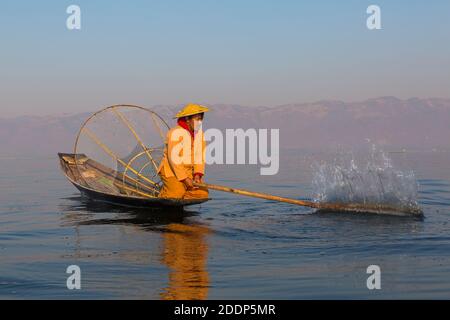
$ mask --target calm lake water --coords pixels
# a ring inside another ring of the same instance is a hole
[[[191,207],[179,214],[114,207],[85,200],[60,172],[56,156],[47,159],[15,158],[0,159],[0,298],[77,299],[135,298],[140,299],[319,299],[450,298],[450,152],[391,154],[395,167],[414,170],[419,181],[419,201],[425,215],[424,219],[340,213],[318,214],[307,208],[214,192],[210,192],[213,200],[200,206]],[[312,163],[322,159],[324,155],[298,152],[284,152],[279,174],[271,177],[260,176],[258,166],[231,166],[210,168],[206,175],[209,182],[271,193],[288,197],[307,198],[311,196]],[[66,286],[66,268],[70,265],[79,265],[82,273],[82,290],[68,290]],[[374,264],[381,267],[381,290],[368,290],[366,268]]]

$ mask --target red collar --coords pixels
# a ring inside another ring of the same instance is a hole
[[[189,132],[192,138],[194,138],[194,131],[190,129],[187,123],[185,118],[179,118],[177,121],[178,125],[180,126]]]

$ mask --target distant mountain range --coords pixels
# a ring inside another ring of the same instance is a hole
[[[321,150],[338,147],[355,148],[365,145],[369,141],[388,149],[450,149],[450,99],[431,98],[427,99],[414,98],[403,100],[393,97],[381,97],[360,102],[324,101],[309,103],[284,105],[273,107],[249,107],[220,104],[211,106],[212,111],[208,114],[205,122],[207,128],[280,128],[280,147],[287,148]],[[76,134],[83,121],[89,116],[88,112],[64,116],[24,116],[7,119],[0,119],[0,157],[23,155],[36,155],[40,156],[53,155],[59,151],[68,152],[72,150]],[[181,106],[157,106],[152,109],[173,125],[172,117]]]

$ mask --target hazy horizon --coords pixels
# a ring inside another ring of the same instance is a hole
[[[450,97],[420,97],[414,96],[406,98],[402,98],[394,96],[388,96],[384,95],[384,96],[373,97],[365,99],[348,101],[336,99],[320,99],[312,101],[303,101],[277,105],[245,105],[238,103],[217,103],[205,104],[212,107],[217,106],[237,106],[247,108],[276,108],[289,105],[296,105],[300,106],[305,105],[312,105],[324,102],[340,102],[348,105],[351,104],[356,104],[379,99],[391,98],[406,102],[413,99],[428,100],[433,99],[446,100],[450,100]],[[182,102],[183,103],[173,104],[139,104],[131,102],[123,103],[113,103],[109,105],[93,106],[90,108],[86,107],[80,110],[69,110],[49,112],[33,113],[9,115],[0,115],[0,119],[11,119],[23,117],[38,117],[42,116],[44,117],[48,116],[53,117],[77,115],[83,113],[93,113],[112,105],[123,105],[127,104],[131,105],[135,105],[148,108],[173,107],[179,106],[181,107],[188,102]],[[196,102],[194,101],[190,101],[189,102]]]
[[[280,129],[280,148],[319,150],[334,148],[340,146],[350,150],[363,146],[367,146],[368,142],[394,150],[405,149],[450,150],[450,126],[450,99],[419,99],[401,100],[391,96],[351,103],[344,103],[337,101],[325,101],[309,104],[295,104],[272,107],[244,107],[236,105],[219,105],[211,106],[211,112],[207,114],[205,128],[213,128],[221,130],[240,128],[253,128]],[[70,152],[75,138],[82,124],[92,112],[101,109],[97,108],[88,112],[81,112],[59,116],[34,116],[6,119],[0,118],[0,145],[3,157],[12,154],[55,155],[58,151]],[[176,123],[173,117],[180,107],[173,105],[151,107],[170,127]]]

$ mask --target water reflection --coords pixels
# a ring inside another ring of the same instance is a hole
[[[197,300],[206,299],[208,294],[209,281],[209,277],[206,265],[207,260],[208,246],[205,238],[210,231],[206,226],[192,225],[186,225],[174,223],[167,226],[166,232],[164,234],[164,250],[161,262],[170,268],[168,287],[161,293],[161,298],[165,300],[186,300],[193,299]]]
[[[134,226],[147,232],[156,232],[162,236],[162,242],[159,262],[169,269],[167,286],[159,290],[159,298],[166,300],[198,300],[207,298],[209,286],[209,276],[207,267],[208,249],[207,236],[212,232],[208,226],[198,223],[193,219],[198,213],[194,211],[181,210],[170,210],[133,208],[121,207],[89,200],[82,197],[70,197],[68,202],[59,207],[64,214],[62,219],[64,225],[71,225],[75,227],[77,256],[82,245],[80,241],[79,230],[82,226],[93,225],[115,225]],[[152,251],[147,254],[152,255]]]

